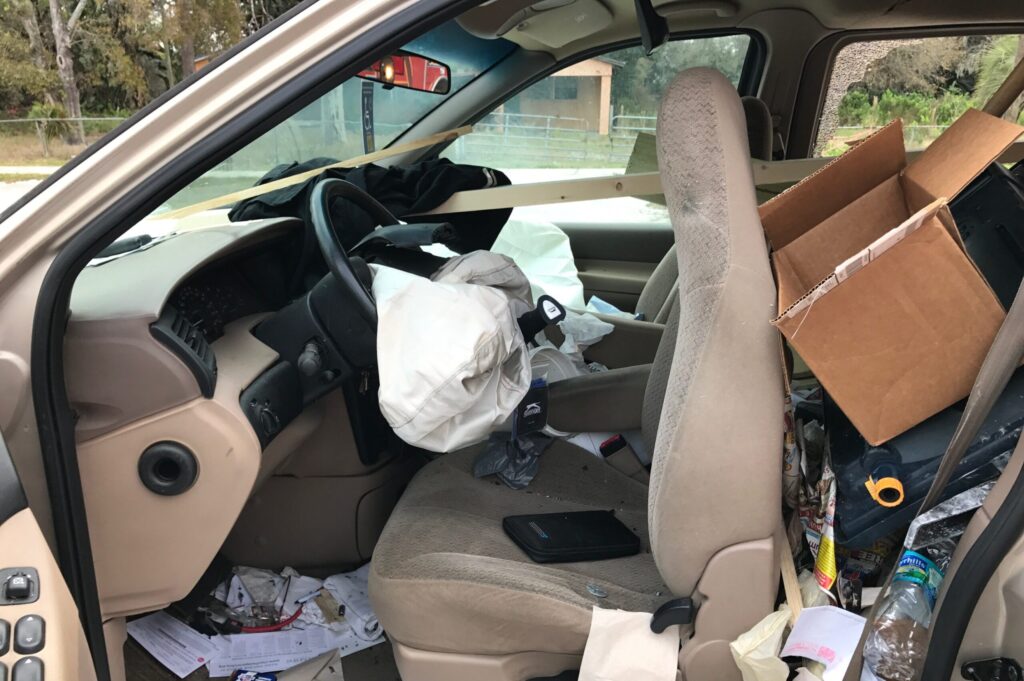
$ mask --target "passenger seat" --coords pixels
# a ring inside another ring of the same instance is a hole
[[[656,268],[640,293],[635,312],[643,315],[642,320],[664,324],[676,297],[678,273],[676,251],[674,243]],[[765,102],[759,98],[751,96],[741,97],[745,119],[751,158],[768,161],[772,159],[773,139],[773,127],[770,110]]]
[[[740,102],[734,87],[716,70],[694,69],[683,72],[665,92],[658,119],[658,157],[680,260],[677,301],[663,335],[641,403],[624,404],[611,394],[612,407],[635,409],[645,438],[653,439],[653,458],[649,485],[629,477],[567,441],[557,440],[540,456],[539,471],[526,490],[513,491],[495,480],[472,475],[480,445],[439,457],[420,470],[404,492],[374,550],[369,582],[369,597],[392,644],[402,678],[412,681],[471,679],[514,681],[550,677],[579,667],[594,607],[650,612],[672,598],[689,597],[700,604],[693,627],[685,629],[679,664],[687,681],[740,681],[728,644],[773,610],[778,589],[777,530],[781,526],[782,372],[777,333],[769,323],[775,308],[775,291],[755,199]],[[559,513],[611,509],[640,538],[643,548],[638,555],[588,562],[541,564],[532,562],[502,531],[504,517],[532,513]]]

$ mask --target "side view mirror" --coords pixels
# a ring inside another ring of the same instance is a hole
[[[357,75],[361,78],[381,83],[387,88],[398,87],[443,95],[448,94],[451,86],[451,72],[447,65],[423,56],[403,51],[399,51],[375,62]]]

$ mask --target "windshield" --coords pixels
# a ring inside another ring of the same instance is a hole
[[[407,44],[403,49],[446,64],[451,70],[451,87],[446,95],[394,87],[389,88],[380,83],[353,77],[327,93],[230,157],[180,191],[158,210],[157,214],[252,186],[270,170],[283,164],[300,163],[317,159],[325,166],[334,160],[343,160],[387,147],[418,121],[514,50],[516,45],[503,39],[487,40],[475,38],[453,22],[449,22]]]

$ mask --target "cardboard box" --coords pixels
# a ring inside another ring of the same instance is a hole
[[[947,204],[1024,132],[1024,128],[971,109],[908,166],[900,121],[894,121],[810,177],[761,206],[762,223],[773,250],[772,261],[778,286],[778,318],[773,321],[869,443],[877,445],[903,432],[968,395],[984,357],[1006,312],[965,251]]]

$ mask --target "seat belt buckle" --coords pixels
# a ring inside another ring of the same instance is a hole
[[[617,434],[603,441],[599,446],[599,451],[609,465],[630,478],[645,483],[649,483],[649,472],[628,442],[622,434]]]
[[[607,459],[608,458],[617,452],[620,451],[629,445],[622,434],[616,434],[606,439],[599,445],[599,449],[603,457]]]

